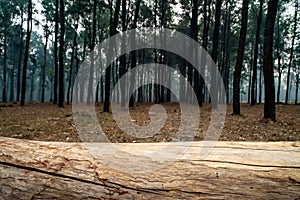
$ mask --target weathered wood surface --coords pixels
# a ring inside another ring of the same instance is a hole
[[[217,144],[205,159],[200,159],[198,154],[201,142],[193,142],[188,149],[187,154],[169,165],[154,172],[142,173],[125,173],[111,169],[97,162],[80,143],[67,143],[39,142],[19,140],[0,137],[0,199],[136,199],[259,199],[295,199],[300,198],[300,142],[255,143],[243,142],[218,142]],[[165,143],[153,144],[115,144],[121,148],[135,152],[151,150],[168,144]],[[119,155],[114,158],[126,164],[129,160]]]

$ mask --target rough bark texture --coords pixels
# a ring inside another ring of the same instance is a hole
[[[237,199],[295,199],[300,197],[300,142],[257,143],[241,142],[219,142],[204,159],[200,158],[199,151],[204,143],[199,142],[189,143],[177,143],[187,147],[186,154],[174,162],[163,168],[153,172],[141,173],[125,173],[108,168],[96,161],[85,149],[83,144],[75,143],[37,142],[4,138],[0,138],[1,147],[0,156],[0,193],[2,198],[7,199],[117,199]],[[134,153],[144,153],[169,145],[168,143],[154,143],[150,144],[116,144],[118,148]],[[136,161],[119,154],[114,156],[113,161],[123,164],[125,169]],[[102,152],[109,153],[104,144],[98,146]],[[146,158],[143,163],[150,164]],[[144,157],[139,157],[140,161]]]
[[[275,22],[277,11],[278,1],[280,0],[269,0],[268,5],[268,11],[266,20],[265,25],[264,39],[263,54],[263,69],[265,88],[265,95],[264,114],[264,118],[267,118],[275,121],[276,120],[275,95],[274,74],[273,53],[273,48],[274,30]]]
[[[233,88],[233,113],[237,115],[240,115],[240,92],[241,76],[244,59],[245,46],[246,42],[247,31],[248,17],[248,8],[249,0],[245,0],[243,1],[242,14],[242,18],[240,34],[238,52],[236,64],[234,73]]]
[[[64,0],[60,0],[60,38],[59,57],[59,92],[58,107],[64,107],[64,52],[65,54],[64,49],[65,39],[64,41],[65,33],[65,25],[64,6]]]
[[[23,106],[25,105],[26,87],[26,75],[28,63],[29,55],[30,41],[32,30],[32,1],[30,0],[28,0],[28,12],[27,27],[26,42],[25,51],[23,68],[22,77],[22,85],[21,98],[20,105]]]

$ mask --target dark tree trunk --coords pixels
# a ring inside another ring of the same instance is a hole
[[[257,20],[256,34],[254,52],[253,69],[252,83],[251,90],[251,106],[253,106],[256,104],[257,88],[257,66],[259,46],[260,41],[261,25],[262,18],[263,6],[264,0],[260,0],[260,4],[259,13]]]
[[[122,32],[125,32],[126,30],[126,19],[127,15],[126,4],[126,0],[122,0]],[[120,78],[125,74],[126,70],[126,54],[125,54],[120,57],[119,75]],[[120,86],[121,103],[121,107],[125,107],[125,98],[126,92],[125,94],[126,89],[124,79],[122,79]],[[126,35],[124,34],[123,33],[122,38],[121,51],[124,52],[126,48],[126,40],[125,40]]]
[[[277,44],[276,49],[278,65],[277,69],[278,73],[278,79],[277,96],[277,103],[280,103],[280,99],[281,83],[282,72],[281,65],[281,60],[280,43],[280,15],[277,18]]]
[[[12,57],[13,63],[12,68],[10,72],[10,95],[9,99],[11,103],[12,102],[14,101],[14,92],[15,90],[14,91],[15,87],[14,89],[15,82],[14,84],[15,78],[15,74],[13,73],[15,73],[16,57],[15,53],[13,53]]]
[[[93,9],[92,26],[92,38],[90,46],[91,56],[91,61],[89,78],[88,85],[87,101],[87,105],[89,105],[93,102],[94,102],[93,90],[94,74],[94,72],[95,56],[94,53],[95,53],[94,50],[96,39],[96,35],[97,19],[96,21],[97,13],[97,0],[93,0]]]
[[[47,55],[48,38],[48,36],[49,36],[47,32],[46,33],[46,42],[44,46],[44,61],[42,69],[42,89],[41,87],[42,91],[41,98],[41,103],[44,103],[45,99],[45,73],[46,69]]]
[[[248,8],[249,0],[243,0],[242,15],[242,22],[241,26],[239,43],[237,59],[234,73],[233,88],[233,114],[239,115],[240,113],[240,87],[241,73],[244,59],[244,55],[246,39],[247,32],[248,12]]]
[[[25,101],[26,87],[26,75],[28,63],[29,54],[29,50],[30,40],[32,29],[32,0],[28,0],[28,12],[27,27],[27,31],[26,42],[24,58],[23,70],[22,77],[22,89],[20,105],[23,106],[25,105]]]
[[[251,45],[250,54],[251,54],[250,57],[249,65],[250,65],[249,73],[248,92],[248,99],[247,103],[250,104],[251,96],[251,90],[252,80],[253,76],[252,78],[253,63],[253,45]]]
[[[198,0],[192,0],[191,5],[192,3],[192,15],[190,31],[191,37],[194,41],[198,42],[198,9],[199,11],[198,4]],[[197,99],[196,100],[199,106],[202,106],[202,92],[200,89],[200,75],[198,71],[196,70],[194,70],[194,89],[196,96]],[[197,67],[199,63],[198,58],[198,48],[196,47],[192,47],[192,52],[194,53],[195,57],[195,63]]]
[[[110,96],[110,91],[111,73],[111,69],[112,65],[106,69],[105,76],[105,98],[103,110],[105,112],[109,112]],[[110,26],[110,37],[115,36],[113,35],[117,34],[117,26],[119,19],[119,13],[121,4],[121,0],[117,0],[116,2],[116,6],[113,19],[112,18],[113,13],[112,12],[113,9],[111,7],[111,22],[112,22]],[[109,55],[108,60],[111,60],[112,58],[113,51],[114,49],[115,41],[110,40],[109,50],[108,57]]]
[[[136,5],[135,11],[134,18],[132,26],[132,29],[136,29],[137,27],[137,22],[139,14],[140,7],[141,1],[142,0],[137,0]],[[134,69],[136,66],[136,51],[132,51],[130,54],[131,58],[130,62],[131,64],[131,69]],[[136,73],[132,73],[130,79],[130,87],[129,92],[130,94],[132,90],[133,91],[135,80]],[[134,102],[135,102],[133,93],[129,98],[129,107],[134,107]],[[135,35],[132,35],[131,41],[132,41],[131,45],[134,45],[135,41]]]
[[[215,23],[213,37],[213,42],[212,57],[213,61],[217,64],[218,52],[219,36],[220,22],[221,14],[221,10],[222,0],[216,0],[215,19]],[[210,90],[211,96],[211,100],[212,108],[217,108],[218,101],[218,97],[217,82],[216,77],[217,72],[215,68],[212,68],[211,71],[211,92]]]
[[[21,17],[20,34],[20,44],[19,59],[17,71],[17,101],[21,100],[20,99],[20,95],[21,79],[21,69],[23,54],[23,24],[24,20],[23,13],[23,8],[21,8]]]
[[[290,79],[290,73],[293,62],[294,49],[296,34],[298,33],[296,33],[298,21],[297,23],[298,4],[298,0],[295,0],[295,11],[294,22],[294,26],[292,38],[292,43],[290,56],[288,68],[287,81],[286,95],[285,100],[285,104],[288,104],[289,99],[289,95]]]
[[[204,20],[203,25],[203,37],[202,46],[207,52],[208,41],[208,37],[210,21],[211,12],[210,8],[211,0],[204,0],[203,9]],[[204,98],[203,88],[204,90],[204,77],[201,76],[200,78],[199,89],[201,93],[202,98],[199,101],[199,105],[202,106],[203,104]],[[200,71],[203,76],[205,72],[206,55],[204,53],[202,56],[201,62],[202,60]]]
[[[274,29],[276,16],[277,12],[278,0],[269,0],[268,5],[268,11],[266,20],[265,25],[264,41],[263,54],[263,70],[264,74],[265,92],[264,118],[268,118],[274,120],[274,122],[276,118],[275,109],[275,95],[274,76],[273,55],[273,47]]]
[[[63,107],[64,105],[64,44],[65,26],[64,7],[64,0],[60,0],[60,38],[59,57],[59,92],[58,107]]]
[[[3,67],[3,77],[2,94],[2,102],[6,102],[7,100],[7,90],[6,86],[7,80],[7,27],[5,27],[4,34],[4,50]]]
[[[73,43],[71,56],[70,67],[69,80],[68,85],[67,98],[67,102],[68,106],[70,104],[70,100],[72,95],[71,94],[71,89],[72,91],[74,77],[73,76],[74,72],[73,67],[74,69],[74,60],[77,58],[77,55],[75,55],[77,50],[77,33],[79,17],[78,15],[76,18],[74,34],[73,39]],[[75,56],[75,59],[74,58]]]
[[[55,66],[54,73],[54,78],[53,97],[53,104],[57,104],[58,80],[58,56],[57,58],[58,52],[58,40],[59,22],[59,1],[57,0],[55,0],[55,28],[54,45],[54,68]]]

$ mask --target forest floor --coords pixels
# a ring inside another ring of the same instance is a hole
[[[0,103],[0,136],[24,139],[46,141],[80,142],[80,139],[73,121],[72,106],[67,104],[64,109],[50,103],[41,104],[37,103],[27,103],[25,107],[21,107],[15,103]],[[300,141],[300,106],[290,105],[276,105],[277,118],[276,122],[263,119],[263,105],[259,105],[252,107],[247,104],[242,104],[241,107],[242,116],[232,116],[232,105],[228,104],[225,125],[219,140],[228,141]],[[161,104],[165,107],[167,114],[167,118],[166,123],[160,133],[148,138],[136,138],[130,135],[124,133],[118,127],[111,113],[102,113],[102,104],[96,104],[97,115],[100,124],[106,135],[111,142],[168,142],[177,133],[180,122],[180,108],[178,104],[174,103]],[[152,104],[137,104],[137,106],[130,110],[133,122],[139,125],[146,125],[150,123],[149,109]],[[202,140],[204,135],[207,131],[210,120],[211,108],[209,104],[205,104],[200,110],[201,113],[199,129],[194,141]]]

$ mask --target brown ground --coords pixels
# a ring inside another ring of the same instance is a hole
[[[64,108],[60,108],[50,103],[46,104],[28,103],[25,107],[21,107],[16,104],[9,103],[3,104],[0,104],[0,136],[43,141],[58,141],[79,142],[80,140],[74,124],[71,105]],[[232,116],[232,105],[227,105],[227,114],[224,128],[220,140],[231,141],[300,141],[300,106],[290,105],[277,105],[277,122],[263,120],[263,105],[259,105],[252,107],[246,104],[242,104],[241,108],[242,116]],[[96,105],[97,114],[100,124],[110,141],[115,142],[168,142],[177,133],[180,116],[179,108],[178,104],[172,103],[162,105],[167,109],[168,117],[165,126],[160,133],[150,138],[143,139],[134,137],[123,133],[117,126],[111,113],[102,113],[102,104]],[[148,124],[150,120],[148,112],[151,104],[137,104],[137,107],[130,111],[134,122],[140,125]],[[201,140],[208,126],[210,118],[210,105],[206,104],[201,110],[201,114],[199,130],[195,140]]]

